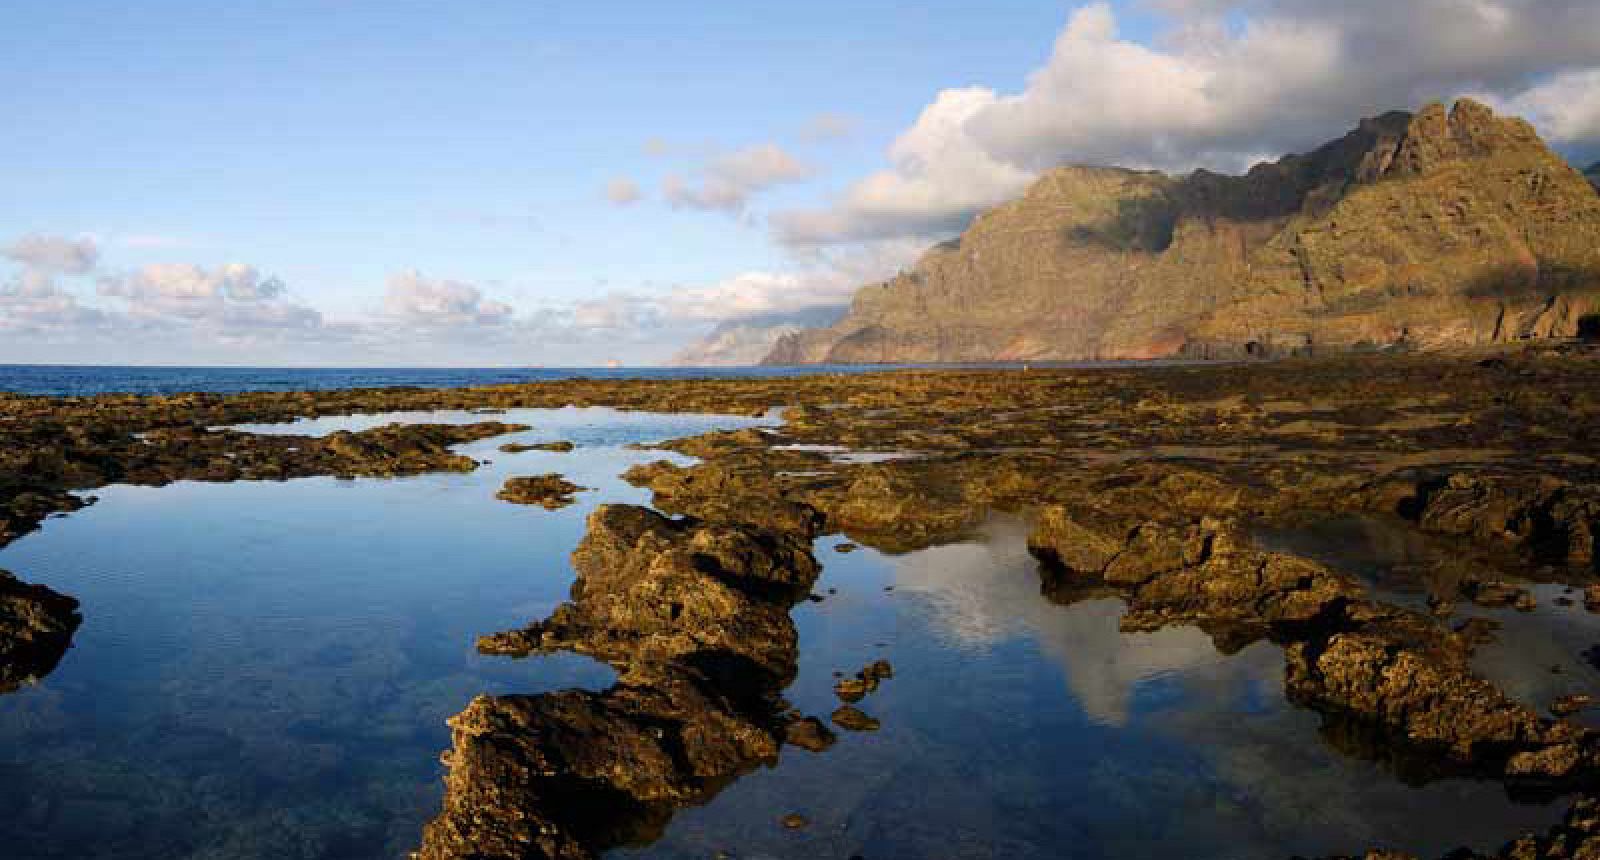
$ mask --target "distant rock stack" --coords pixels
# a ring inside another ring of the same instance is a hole
[[[1201,170],[1182,178],[1117,168],[1067,167],[1048,172],[1019,199],[980,215],[961,237],[933,248],[908,273],[859,290],[849,313],[840,323],[783,337],[766,359],[768,363],[1054,360],[1269,356],[1369,348],[1432,348],[1575,335],[1600,312],[1600,197],[1588,183],[1600,179],[1600,168],[1583,175],[1546,146],[1528,122],[1498,116],[1477,102],[1462,99],[1451,110],[1434,103],[1415,115],[1398,111],[1364,121],[1349,134],[1306,155],[1293,155],[1234,177]]]

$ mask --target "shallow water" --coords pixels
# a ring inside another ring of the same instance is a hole
[[[0,841],[9,857],[402,858],[438,807],[445,720],[479,694],[606,686],[611,670],[572,655],[519,661],[477,656],[474,637],[542,618],[565,597],[572,576],[567,560],[595,503],[648,499],[615,477],[633,463],[678,456],[622,446],[757,423],[747,419],[573,410],[515,410],[495,418],[536,429],[461,447],[491,464],[470,475],[103,489],[100,502],[0,551],[0,565],[83,600],[85,622],[63,664],[39,685],[0,699]],[[1318,737],[1319,718],[1282,701],[1282,654],[1264,642],[1225,658],[1195,629],[1119,634],[1120,603],[1103,599],[1062,606],[1045,599],[1019,523],[998,519],[975,541],[898,556],[834,552],[837,537],[818,541],[826,600],[797,607],[802,673],[786,696],[807,713],[831,712],[833,674],[888,657],[897,674],[860,707],[884,722],[882,732],[848,735],[822,755],[787,749],[777,764],[736,781],[702,807],[680,811],[658,843],[615,852],[638,857],[960,857],[1284,857],[1387,845],[1436,854],[1460,844],[1491,848],[1516,831],[1556,821],[1559,807],[1514,805],[1496,784],[1452,779],[1411,788],[1381,765],[1342,754]],[[550,513],[493,499],[506,476],[557,471],[588,488],[574,507]],[[396,420],[487,420],[467,413],[320,419],[276,431],[317,433]],[[500,443],[574,440],[574,453],[499,454]],[[797,811],[812,821],[804,830],[783,830],[777,819]]]
[[[1600,643],[1600,615],[1585,609],[1582,592],[1563,584],[1518,582],[1533,593],[1538,604],[1532,611],[1478,606],[1464,600],[1455,600],[1451,622],[1480,617],[1498,624],[1493,641],[1480,647],[1474,655],[1474,669],[1515,699],[1541,713],[1563,695],[1600,691],[1600,669],[1584,652]],[[1297,552],[1362,578],[1377,598],[1423,612],[1429,611],[1428,570],[1446,566],[1460,550],[1448,543],[1422,533],[1391,517],[1350,515],[1330,517],[1300,528],[1263,531],[1258,537],[1266,547]],[[1600,712],[1588,711],[1571,717],[1577,721],[1600,729]]]

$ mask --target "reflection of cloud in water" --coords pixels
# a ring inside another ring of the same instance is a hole
[[[1065,607],[1050,603],[1041,596],[1037,563],[1026,550],[1026,525],[1010,518],[991,521],[978,541],[935,548],[895,559],[897,588],[926,599],[938,626],[958,647],[984,649],[1024,634],[1061,668],[1072,693],[1089,718],[1118,728],[1128,723],[1132,701],[1141,688],[1160,686],[1182,678],[1185,692],[1195,693],[1197,687],[1219,685],[1235,689],[1238,682],[1281,672],[1281,660],[1271,648],[1255,648],[1229,659],[1217,653],[1208,636],[1193,627],[1174,627],[1147,634],[1124,634],[1117,627],[1125,608],[1119,599],[1096,599]]]
[[[975,542],[938,548],[894,559],[897,589],[923,599],[936,632],[957,648],[985,651],[1024,638],[1061,669],[1071,696],[1091,720],[1120,730],[1116,746],[1163,748],[1171,769],[1130,767],[1113,751],[1081,778],[1100,783],[1100,797],[1123,798],[1127,809],[1097,815],[1129,815],[1141,825],[1108,838],[1099,854],[1135,857],[1169,836],[1187,842],[1190,856],[1267,857],[1320,854],[1376,846],[1403,848],[1431,856],[1463,844],[1488,850],[1519,829],[1541,830],[1559,818],[1561,806],[1516,807],[1495,782],[1444,779],[1419,788],[1403,783],[1383,764],[1338,752],[1318,736],[1319,715],[1287,704],[1282,695],[1283,659],[1278,648],[1263,641],[1225,658],[1196,627],[1176,626],[1150,634],[1125,634],[1117,629],[1124,605],[1117,599],[1094,599],[1063,607],[1041,596],[1038,568],[1025,547],[1026,528],[1016,521],[998,520]],[[1183,770],[1192,754],[1205,763],[1202,770]]]

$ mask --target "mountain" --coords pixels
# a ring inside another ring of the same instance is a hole
[[[841,319],[845,311],[844,307],[821,307],[788,313],[767,315],[723,322],[703,337],[683,348],[669,361],[669,365],[686,367],[747,366],[760,364],[782,338],[802,331],[809,327],[829,326]]]
[[[1395,112],[1363,121],[1356,130],[1312,152],[1257,166],[1241,177],[1199,171],[1184,177],[1110,167],[1064,167],[1045,174],[1019,199],[980,215],[961,237],[933,248],[909,272],[860,290],[843,321],[781,338],[768,363],[1042,360],[1273,355],[1386,346],[1426,348],[1576,333],[1581,319],[1600,312],[1600,195],[1522,120],[1497,117],[1484,105],[1464,99],[1449,110],[1436,103],[1415,114]]]

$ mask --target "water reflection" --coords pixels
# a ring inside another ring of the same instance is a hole
[[[1523,582],[1518,575],[1527,571],[1519,564],[1465,555],[1459,545],[1428,536],[1402,522],[1381,516],[1343,516],[1315,519],[1298,527],[1263,530],[1256,536],[1263,545],[1299,553],[1363,578],[1377,598],[1427,612],[1431,603],[1449,603],[1453,623],[1478,618],[1494,624],[1493,639],[1477,649],[1472,667],[1516,700],[1542,713],[1559,697],[1600,690],[1600,670],[1584,653],[1600,641],[1600,615],[1584,609],[1581,593],[1564,584]],[[1532,611],[1476,606],[1461,595],[1465,578],[1486,575],[1516,583],[1532,591],[1537,605]],[[1600,713],[1584,712],[1573,719],[1600,728]]]
[[[572,577],[565,558],[583,533],[583,518],[594,499],[641,500],[642,493],[615,478],[628,466],[664,456],[622,446],[751,424],[740,419],[614,413],[606,410],[529,410],[509,419],[534,425],[534,431],[463,446],[463,452],[495,463],[476,472],[389,480],[306,479],[284,483],[176,484],[162,488],[112,487],[97,492],[103,501],[0,550],[0,565],[80,599],[85,620],[63,662],[43,683],[0,698],[0,839],[6,857],[295,858],[401,857],[416,846],[423,823],[437,813],[441,790],[438,754],[450,741],[445,721],[479,693],[605,687],[615,678],[610,668],[573,655],[523,664],[481,657],[472,646],[477,635],[546,615],[564,599]],[[601,492],[564,512],[531,512],[493,499],[510,475],[560,471]],[[582,454],[498,454],[499,443],[584,439]]]
[[[626,857],[699,858],[725,850],[734,856],[993,857],[1102,857],[1281,858],[1387,846],[1436,855],[1459,845],[1496,848],[1510,833],[1546,827],[1560,816],[1559,806],[1516,805],[1496,783],[1444,778],[1416,788],[1399,779],[1389,763],[1349,754],[1362,751],[1349,737],[1329,744],[1320,717],[1283,701],[1283,659],[1278,648],[1263,642],[1223,657],[1204,633],[1183,627],[1132,635],[1119,632],[1120,602],[1092,596],[1062,606],[1041,595],[1040,575],[1015,522],[997,521],[980,540],[890,558],[868,551],[832,556],[825,540],[817,553],[828,565],[819,587],[838,589],[826,602],[796,609],[802,644],[800,677],[786,695],[804,709],[828,704],[833,673],[881,655],[894,660],[896,678],[866,704],[885,726],[874,735],[846,735],[825,758],[785,758],[776,769],[748,775],[705,808],[681,811],[658,843]],[[812,825],[791,833],[775,823],[786,812],[804,813]]]
[[[439,755],[452,741],[444,722],[481,694],[589,708],[623,707],[614,670],[570,653],[517,662],[477,655],[475,637],[547,617],[568,597],[571,552],[594,502],[647,502],[646,494],[615,478],[630,465],[668,456],[622,446],[754,422],[585,410],[537,410],[503,416],[536,429],[463,448],[491,464],[475,473],[387,480],[107,488],[99,506],[57,521],[0,552],[0,565],[82,599],[85,622],[62,664],[41,683],[0,698],[0,836],[9,857],[400,857],[418,845],[423,824],[441,811]],[[845,555],[819,541],[824,600],[793,609],[799,663],[778,674],[784,698],[806,714],[832,711],[834,675],[888,657],[896,675],[861,706],[884,724],[880,733],[845,733],[827,754],[735,757],[667,802],[592,822],[594,844],[636,843],[610,853],[630,857],[1060,857],[1152,856],[1277,858],[1386,845],[1434,855],[1462,843],[1488,849],[1511,833],[1553,823],[1559,808],[1512,805],[1497,784],[1445,779],[1410,788],[1351,736],[1322,737],[1319,717],[1282,701],[1282,655],[1265,642],[1224,657],[1200,631],[1178,627],[1135,636],[1118,632],[1121,603],[1090,594],[1044,593],[1018,523],[1000,520],[979,540],[892,557],[864,550]],[[598,491],[559,513],[532,512],[493,500],[507,476],[559,472]],[[1556,643],[1556,651],[1588,636],[1587,616],[1560,610],[1541,588],[1539,613],[1505,616]],[[500,454],[502,442],[576,441],[575,453]],[[286,432],[328,432],[396,420],[375,415],[296,426]],[[1519,646],[1482,655],[1507,661],[1506,677],[1531,677]],[[663,701],[678,712],[702,690],[672,687]],[[777,714],[728,710],[770,732]],[[802,813],[810,826],[785,830],[779,818]],[[1363,557],[1341,536],[1329,552]]]

